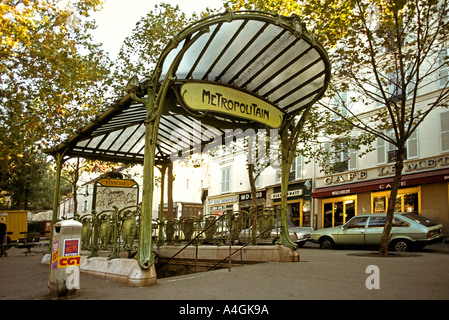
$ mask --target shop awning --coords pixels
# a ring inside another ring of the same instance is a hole
[[[391,189],[391,185],[393,181],[393,177],[378,179],[361,182],[344,184],[336,186],[317,188],[312,193],[312,198],[319,198],[339,196],[367,192],[387,190]],[[429,171],[411,174],[403,175],[401,181],[401,187],[406,187],[447,181],[449,183],[449,167],[448,169]]]
[[[296,16],[287,17],[260,12],[227,12],[201,20],[184,29],[170,42],[161,55],[155,70],[161,70],[159,85],[168,75],[170,81],[158,132],[155,160],[160,162],[181,150],[190,153],[198,152],[209,143],[225,140],[226,129],[269,128],[278,128],[284,119],[293,116],[316,101],[324,94],[330,78],[330,65],[325,51],[307,31],[301,20]],[[146,111],[142,103],[135,102],[129,93],[108,108],[98,117],[67,140],[46,152],[51,154],[62,153],[67,156],[122,162],[142,163],[144,158],[144,143]],[[141,97],[145,96],[145,87],[150,85],[147,78],[135,84],[140,89],[136,93]]]

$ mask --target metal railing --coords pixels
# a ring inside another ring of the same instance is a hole
[[[211,214],[192,217],[182,217],[178,219],[169,219],[161,221],[153,220],[152,233],[153,243],[158,246],[169,245],[180,246],[184,248],[191,245],[216,245],[220,246],[229,245],[239,245],[274,244],[280,235],[280,212],[275,208],[264,208],[256,212],[240,211],[228,211],[221,215]],[[108,210],[82,215],[77,219],[83,224],[82,235],[82,249],[92,251],[90,256],[97,256],[99,251],[111,251],[110,259],[118,257],[120,252],[127,251],[129,257],[133,256],[133,251],[137,250],[139,224],[141,211],[140,206],[131,206],[120,209],[116,207],[112,210]]]

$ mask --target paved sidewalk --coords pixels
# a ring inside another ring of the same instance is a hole
[[[162,279],[158,279],[156,285],[147,287],[130,287],[125,284],[81,273],[81,288],[71,300],[249,300],[316,300],[320,299],[357,300],[396,299],[449,300],[449,244],[441,244],[430,246],[422,251],[391,257],[374,257],[368,255],[376,251],[338,249],[336,250],[322,250],[311,244],[299,249],[300,263],[264,263],[219,270]],[[23,249],[10,248],[7,257],[0,258],[0,300],[51,300],[47,286],[49,266],[40,264],[42,256],[47,247],[36,247],[32,250],[40,252],[30,256],[22,255]],[[371,274],[366,271],[369,265],[377,265],[379,272],[380,288],[369,290],[366,286],[367,279]]]

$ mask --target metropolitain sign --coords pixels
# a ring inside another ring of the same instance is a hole
[[[266,101],[255,96],[240,90],[226,86],[200,82],[187,83],[182,86],[180,91],[182,99],[186,106],[192,109],[200,111],[208,111],[215,112],[231,116],[254,121],[264,124],[272,128],[278,128],[282,125],[283,116],[281,110]]]

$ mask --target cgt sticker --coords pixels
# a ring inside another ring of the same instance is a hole
[[[79,266],[81,257],[79,256],[70,256],[68,257],[60,257],[58,261],[58,268],[63,268],[71,266]]]

